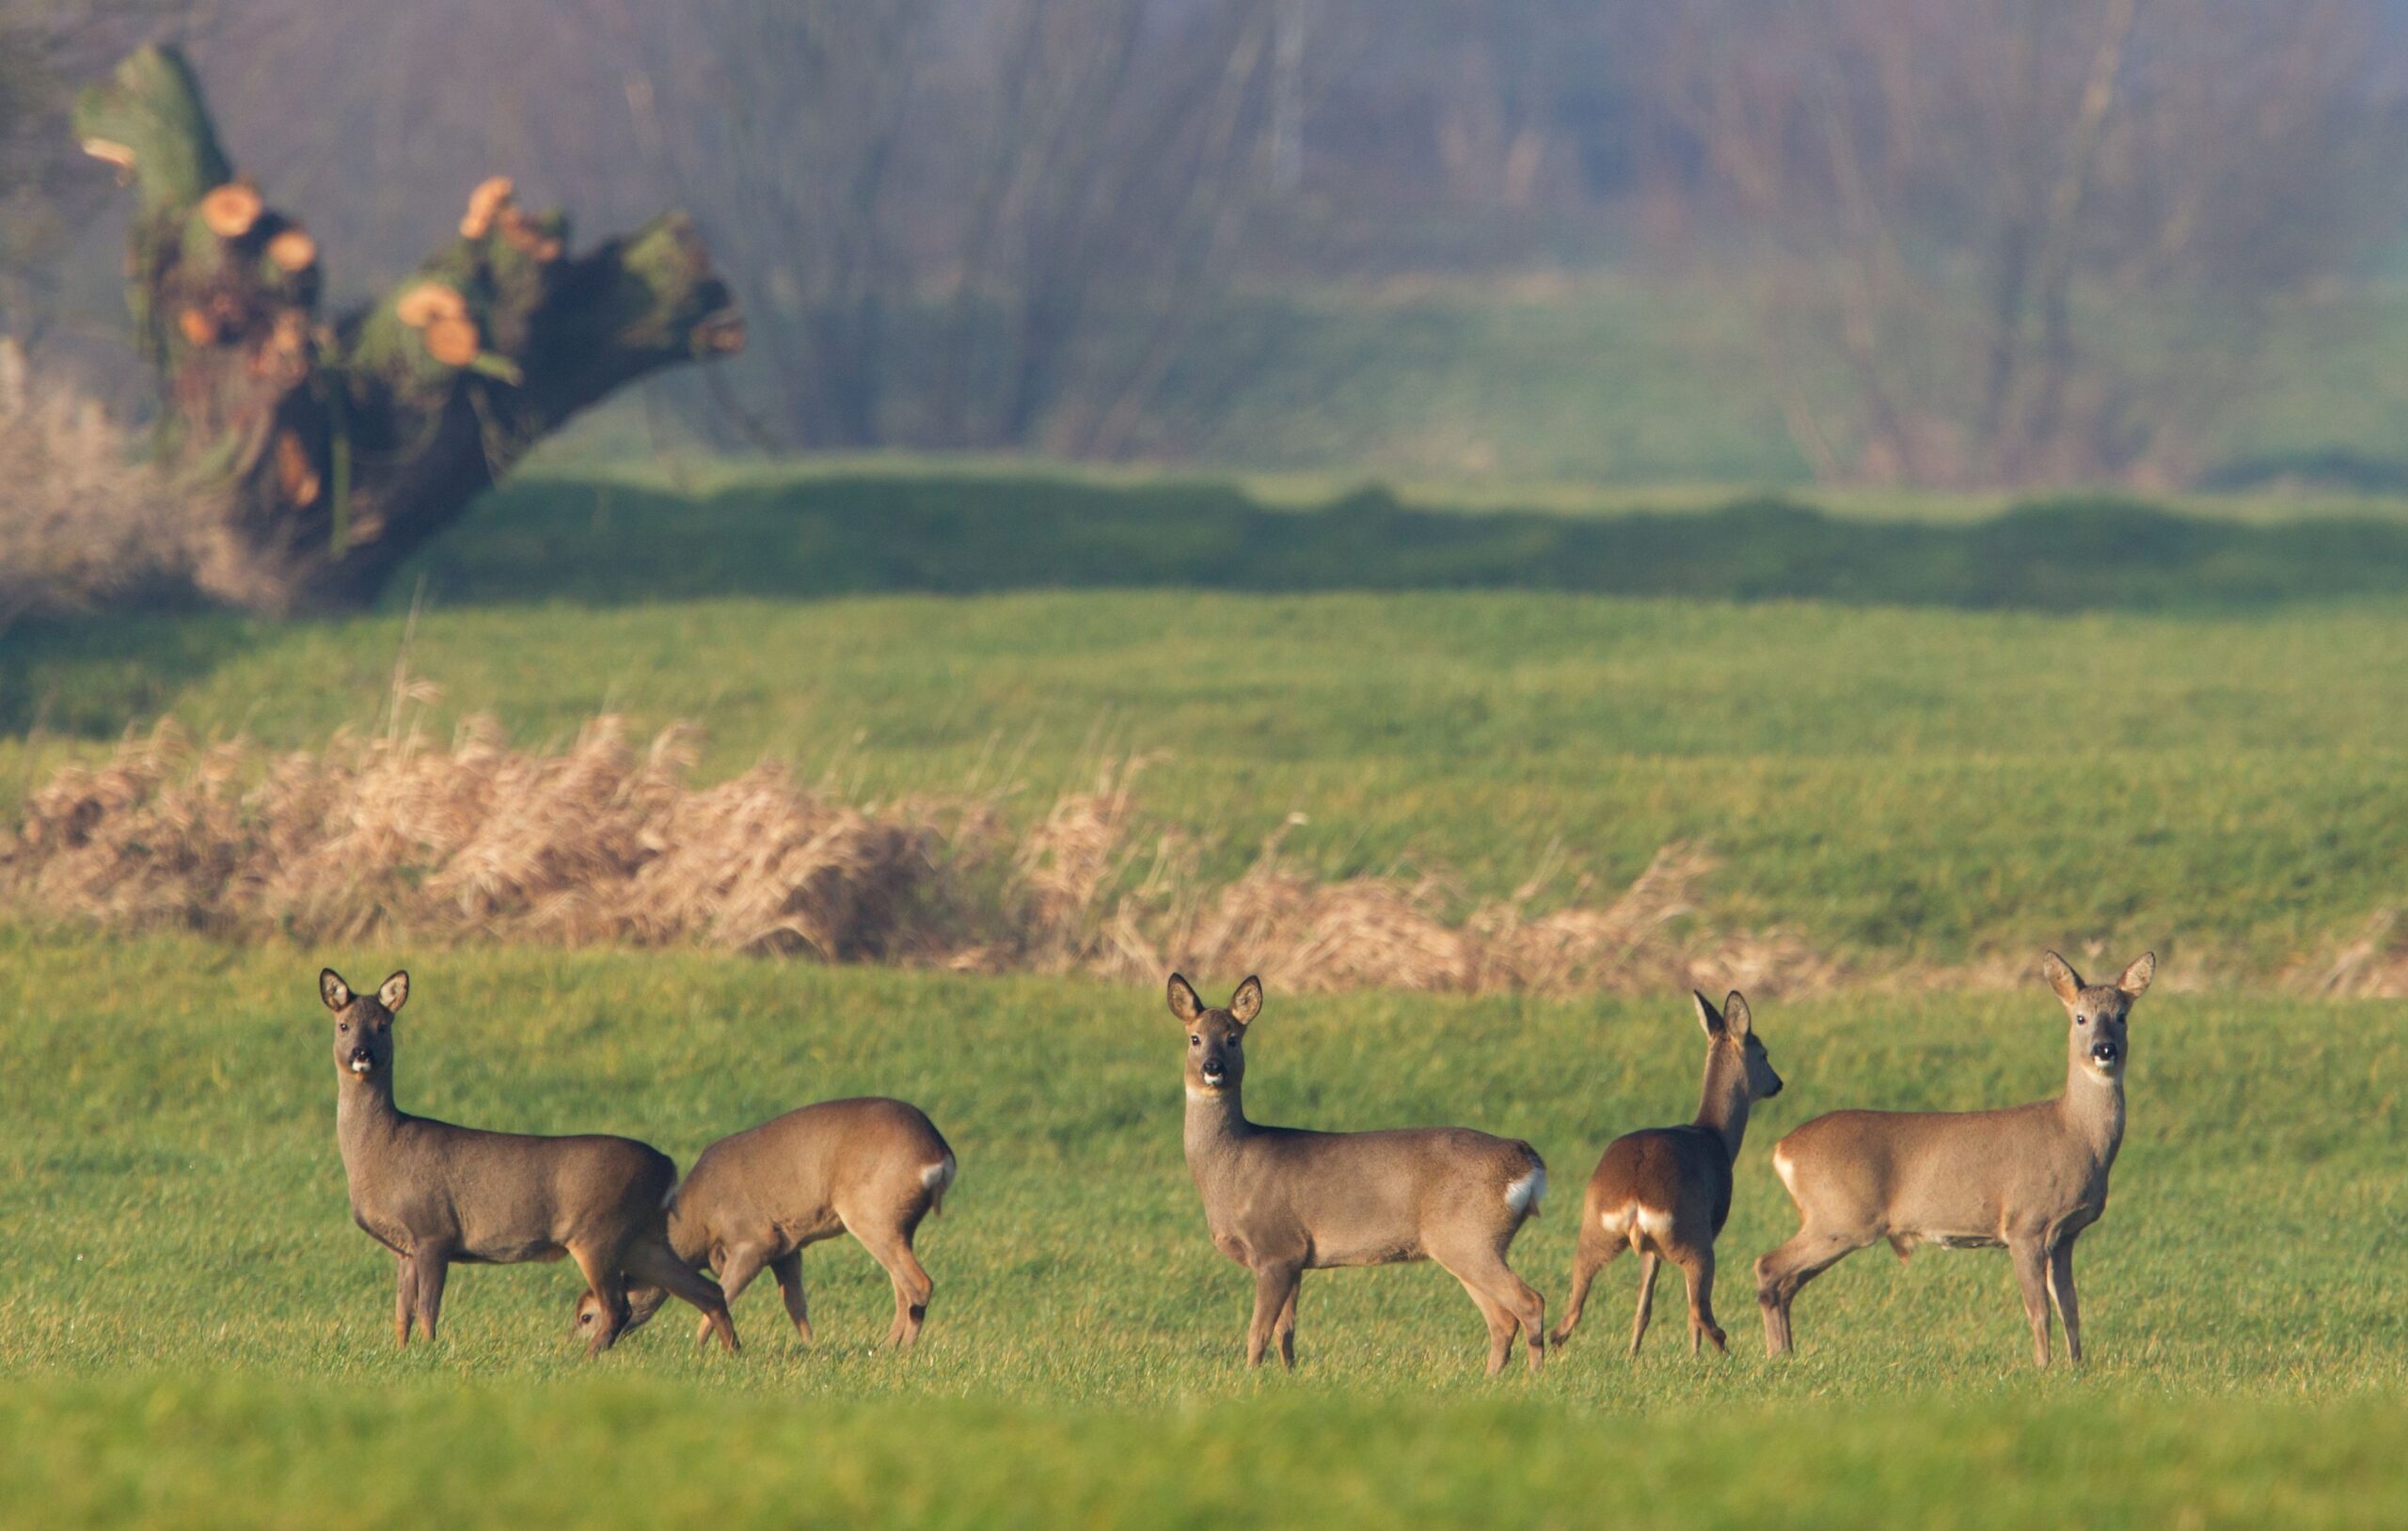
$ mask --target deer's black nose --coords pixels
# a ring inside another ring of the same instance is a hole
[[[2115,1042],[2102,1040],[2094,1044],[2091,1050],[2091,1056],[2098,1062],[2111,1064],[2116,1062],[2120,1053],[2120,1049]]]

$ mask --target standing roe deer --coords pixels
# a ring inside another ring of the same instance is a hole
[[[1782,1090],[1742,994],[1733,990],[1719,1012],[1702,992],[1692,994],[1708,1043],[1700,1106],[1691,1125],[1631,1132],[1614,1141],[1604,1153],[1585,1192],[1567,1310],[1549,1340],[1560,1348],[1577,1326],[1592,1285],[1599,1271],[1627,1248],[1641,1255],[1639,1297],[1629,1351],[1637,1356],[1651,1316],[1653,1289],[1661,1260],[1672,1260],[1687,1277],[1691,1350],[1698,1354],[1703,1337],[1725,1351],[1727,1338],[1711,1313],[1716,1242],[1731,1210],[1735,1166],[1754,1101],[1772,1097]]]
[[[610,1347],[627,1318],[626,1276],[659,1284],[701,1310],[730,1353],[739,1346],[718,1286],[679,1263],[668,1246],[663,1201],[675,1182],[675,1165],[657,1149],[627,1138],[595,1135],[546,1137],[476,1130],[402,1113],[393,1101],[394,1017],[409,996],[408,974],[397,971],[372,994],[356,995],[331,968],[320,973],[320,998],[338,1018],[333,1057],[339,1070],[338,1135],[355,1222],[398,1257],[395,1334],[406,1346],[413,1316],[426,1339],[435,1339],[449,1265],[575,1258],[598,1306],[589,1354]]]
[[[900,1100],[872,1097],[831,1101],[804,1107],[716,1143],[703,1152],[670,1200],[669,1239],[686,1267],[716,1271],[731,1306],[765,1265],[772,1271],[797,1332],[807,1344],[813,1337],[801,1280],[800,1249],[842,1232],[850,1232],[890,1275],[896,1311],[885,1342],[908,1352],[918,1338],[934,1284],[916,1257],[911,1242],[922,1218],[938,1209],[955,1177],[958,1160],[926,1113]],[[630,1287],[628,1330],[647,1322],[669,1295],[656,1286]],[[589,1292],[578,1301],[575,1324],[580,1334],[600,1320],[601,1303]],[[710,1336],[706,1319],[697,1343]]]
[[[1184,1149],[1216,1248],[1255,1272],[1257,1286],[1246,1363],[1256,1367],[1275,1332],[1282,1362],[1292,1368],[1298,1291],[1305,1270],[1434,1259],[1462,1283],[1484,1317],[1491,1339],[1488,1375],[1503,1369],[1518,1327],[1533,1370],[1544,1361],[1544,1299],[1508,1266],[1505,1253],[1524,1222],[1536,1213],[1546,1184],[1544,1162],[1529,1144],[1459,1128],[1333,1133],[1256,1125],[1245,1118],[1241,1098],[1244,1034],[1261,1010],[1260,980],[1245,978],[1227,1008],[1207,1009],[1182,976],[1172,974],[1167,984],[1170,1008],[1186,1029]]]
[[[2051,1362],[2051,1299],[2064,1323],[2069,1359],[2083,1359],[2072,1259],[2076,1238],[2101,1215],[2125,1124],[2124,1081],[2128,1012],[2154,977],[2153,953],[2132,961],[2113,986],[2087,986],[2060,955],[2049,952],[2041,971],[2069,1013],[2068,1059],[2066,1090],[2054,1099],[2007,1109],[1961,1113],[1841,1111],[1810,1120],[1780,1142],[1772,1160],[1801,1217],[1799,1232],[1755,1263],[1768,1354],[1791,1350],[1789,1309],[1799,1287],[1847,1254],[1886,1238],[1903,1261],[1920,1242],[1948,1248],[2005,1247],[2015,1268],[2040,1366]]]

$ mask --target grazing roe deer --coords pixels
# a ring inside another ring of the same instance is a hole
[[[1708,1039],[1700,1106],[1691,1125],[1635,1131],[1617,1139],[1605,1150],[1586,1190],[1566,1312],[1549,1339],[1560,1347],[1576,1327],[1597,1272],[1627,1248],[1641,1255],[1640,1288],[1629,1349],[1636,1357],[1650,1319],[1653,1289],[1661,1261],[1669,1259],[1682,1270],[1687,1281],[1692,1354],[1709,1338],[1719,1352],[1726,1349],[1726,1335],[1714,1319],[1711,1303],[1716,1241],[1731,1211],[1735,1166],[1754,1101],[1777,1096],[1782,1088],[1742,995],[1733,990],[1719,1011],[1702,992],[1692,992],[1697,1014]]]
[[[594,1135],[543,1137],[471,1129],[403,1113],[393,1103],[394,1017],[409,996],[409,975],[396,971],[372,994],[356,995],[330,968],[320,974],[320,998],[338,1018],[333,1055],[339,1072],[338,1136],[354,1219],[362,1229],[398,1256],[395,1334],[406,1346],[413,1318],[427,1340],[435,1339],[449,1265],[575,1259],[597,1305],[588,1353],[607,1350],[626,1324],[627,1276],[662,1286],[701,1310],[729,1352],[739,1347],[718,1286],[679,1263],[667,1243],[664,1200],[675,1182],[674,1163],[651,1146],[626,1138]]]
[[[1791,1350],[1790,1308],[1799,1286],[1849,1253],[1886,1238],[1903,1261],[1922,1242],[1948,1248],[2005,1247],[2015,1269],[2040,1366],[2051,1362],[2051,1300],[2064,1324],[2069,1358],[2083,1359],[2072,1258],[2076,1238],[2102,1214],[2124,1125],[2128,1013],[2154,977],[2153,953],[2134,960],[2112,986],[2088,986],[2057,953],[2049,952],[2041,971],[2069,1013],[2067,1077],[2064,1093],[2052,1099],[2007,1109],[1961,1113],[1843,1111],[1810,1120],[1780,1142],[1772,1159],[1802,1219],[1798,1233],[1755,1263],[1768,1354]]]
[[[1544,1299],[1509,1267],[1505,1253],[1524,1222],[1537,1211],[1546,1183],[1544,1162],[1528,1144],[1453,1128],[1336,1133],[1261,1126],[1246,1120],[1242,1103],[1244,1034],[1261,1010],[1260,980],[1245,978],[1227,1008],[1207,1009],[1181,975],[1168,979],[1168,1004],[1186,1031],[1184,1148],[1215,1246],[1256,1275],[1256,1299],[1247,1342],[1247,1365],[1257,1366],[1275,1334],[1283,1364],[1294,1366],[1293,1339],[1301,1276],[1306,1270],[1434,1259],[1462,1283],[1485,1318],[1492,1343],[1487,1370],[1492,1377],[1506,1365],[1517,1328],[1527,1337],[1529,1365],[1540,1367],[1544,1349]]]
[[[765,1266],[772,1271],[792,1321],[804,1343],[814,1339],[801,1280],[800,1249],[849,1231],[885,1270],[893,1286],[896,1311],[885,1343],[908,1351],[919,1336],[934,1285],[916,1256],[911,1243],[922,1219],[938,1209],[958,1171],[955,1156],[929,1118],[916,1107],[898,1100],[870,1097],[808,1105],[706,1147],[670,1199],[669,1239],[678,1258],[690,1268],[710,1267],[731,1305]],[[656,1286],[631,1287],[629,1330],[648,1321],[669,1295]],[[575,1323],[580,1334],[601,1319],[601,1303],[589,1292],[578,1300]],[[710,1328],[706,1319],[696,1337],[706,1344]]]

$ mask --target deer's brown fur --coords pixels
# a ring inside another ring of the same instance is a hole
[[[1488,1372],[1493,1375],[1506,1365],[1517,1331],[1526,1338],[1529,1366],[1537,1369],[1544,1358],[1544,1299],[1507,1265],[1506,1251],[1524,1222],[1536,1211],[1545,1185],[1545,1164],[1529,1144],[1457,1128],[1334,1133],[1258,1125],[1246,1119],[1241,1099],[1244,1034],[1261,1008],[1261,984],[1249,976],[1226,1008],[1207,1009],[1182,976],[1170,976],[1168,1001],[1186,1035],[1184,1148],[1215,1247],[1256,1274],[1256,1300],[1247,1340],[1247,1364],[1258,1366],[1275,1337],[1282,1362],[1291,1367],[1298,1295],[1305,1270],[1434,1259],[1460,1281],[1483,1316],[1491,1340]]]
[[[668,1246],[664,1200],[675,1181],[675,1165],[657,1149],[628,1138],[595,1135],[544,1137],[473,1129],[403,1113],[393,1101],[394,1018],[410,993],[407,972],[394,972],[375,993],[356,995],[330,968],[320,974],[320,996],[336,1017],[334,1057],[339,1078],[337,1129],[354,1220],[398,1258],[395,1335],[406,1345],[413,1321],[428,1340],[435,1339],[449,1266],[460,1263],[503,1264],[573,1257],[585,1277],[599,1318],[590,1332],[589,1354],[607,1349],[626,1324],[627,1277],[658,1284],[698,1308],[731,1353],[738,1344],[718,1286],[680,1263]]]
[[[1778,1095],[1783,1085],[1753,1027],[1745,998],[1734,990],[1719,1010],[1702,993],[1692,993],[1697,1014],[1708,1039],[1700,1106],[1690,1125],[1639,1130],[1618,1139],[1606,1149],[1586,1189],[1567,1308],[1550,1341],[1561,1346],[1576,1327],[1597,1272],[1627,1248],[1641,1256],[1640,1292],[1629,1349],[1637,1356],[1651,1315],[1653,1287],[1662,1261],[1680,1267],[1687,1280],[1691,1350],[1697,1353],[1703,1339],[1723,1351],[1727,1341],[1711,1310],[1716,1241],[1730,1213],[1735,1163],[1753,1101]]]
[[[765,1266],[772,1272],[799,1334],[807,1344],[813,1337],[801,1278],[800,1251],[812,1243],[850,1232],[889,1274],[896,1308],[885,1343],[908,1352],[921,1332],[935,1286],[912,1248],[923,1218],[939,1208],[958,1172],[954,1153],[925,1113],[902,1100],[867,1097],[815,1103],[721,1140],[704,1151],[671,1199],[668,1238],[684,1265],[715,1271],[731,1305]],[[647,1321],[669,1295],[656,1286],[631,1288],[629,1329]],[[578,1300],[576,1322],[581,1332],[599,1319],[600,1305],[589,1292]],[[707,1319],[697,1341],[708,1336]]]
[[[2066,1089],[2055,1098],[2012,1108],[1960,1113],[1844,1111],[1814,1118],[1789,1134],[1775,1148],[1774,1164],[1801,1217],[1799,1232],[1755,1262],[1768,1352],[1791,1349],[1790,1308],[1799,1287],[1847,1254],[1886,1239],[1903,1259],[1924,1242],[1947,1248],[2004,1247],[2018,1277],[2038,1365],[2051,1361],[2051,1302],[2065,1325],[2067,1356],[2082,1360],[2079,1310],[2073,1273],[2074,1241],[2104,1211],[2110,1173],[2124,1133],[2128,1014],[2154,977],[2154,955],[2135,959],[2112,985],[2087,986],[2065,959],[2051,951],[2041,970],[2068,1014]]]

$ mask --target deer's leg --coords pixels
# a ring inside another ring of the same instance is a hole
[[[896,1310],[884,1345],[908,1352],[914,1347],[933,1293],[933,1282],[912,1250],[911,1225],[866,1225],[850,1230],[890,1276]]]
[[[808,1345],[815,1340],[808,1318],[806,1296],[802,1282],[800,1254],[798,1250],[773,1260],[769,1264],[786,1310],[803,1342]]]
[[[1272,1338],[1277,1317],[1286,1305],[1292,1286],[1301,1279],[1301,1266],[1293,1261],[1265,1261],[1256,1266],[1257,1286],[1255,1305],[1247,1338],[1247,1367],[1258,1367]]]
[[[1442,1253],[1434,1249],[1431,1256],[1465,1285],[1490,1322],[1492,1347],[1488,1375],[1499,1372],[1510,1355],[1514,1332],[1518,1329],[1527,1340],[1529,1365],[1533,1371],[1543,1366],[1545,1339],[1544,1298],[1509,1267],[1504,1255],[1505,1243],[1512,1237],[1510,1230],[1495,1242]],[[1500,1315],[1505,1328],[1500,1337],[1497,1327]]]
[[[600,1308],[589,1347],[589,1356],[598,1355],[611,1347],[627,1321],[628,1310],[625,1280],[614,1253],[590,1244],[571,1244],[568,1252],[580,1270]]]
[[[404,1347],[408,1342],[414,1308],[416,1278],[410,1256],[396,1253],[397,1264],[395,1330],[398,1344]]]
[[[1511,1297],[1513,1315],[1522,1332],[1529,1370],[1541,1370],[1545,1358],[1545,1301],[1543,1294],[1506,1267],[1506,1273],[1511,1279]]]
[[[2016,1272],[2035,1346],[2036,1361],[2044,1369],[2051,1361],[2051,1327],[2047,1250],[2039,1236],[2024,1236],[2009,1240],[2008,1252]]]
[[[2049,1254],[2049,1282],[2051,1293],[2064,1328],[2069,1360],[2078,1365],[2083,1359],[2080,1334],[2080,1318],[2073,1270],[2074,1235],[2066,1235]]]
[[[756,1244],[738,1245],[715,1255],[714,1266],[719,1280],[722,1309],[729,1309],[767,1262],[765,1250]],[[696,1344],[706,1348],[718,1325],[714,1318],[706,1308],[699,1321],[696,1336]]]
[[[1275,1336],[1283,1366],[1292,1370],[1294,1366],[1294,1338],[1303,1271],[1299,1271],[1290,1285],[1288,1293],[1275,1322]]]
[[[1782,1355],[1792,1350],[1790,1307],[1798,1291],[1815,1276],[1870,1240],[1803,1227],[1793,1238],[1757,1260],[1758,1299],[1765,1322],[1767,1355]]]
[[[1651,1249],[1640,1252],[1640,1277],[1633,1327],[1629,1346],[1629,1354],[1634,1360],[1640,1352],[1641,1343],[1652,1315],[1652,1298],[1660,1265],[1660,1256]]]
[[[1580,1320],[1592,1285],[1602,1269],[1613,1261],[1627,1246],[1626,1240],[1609,1239],[1598,1225],[1594,1216],[1584,1215],[1574,1263],[1571,1286],[1564,1313],[1549,1337],[1549,1344],[1560,1347],[1565,1343]]]
[[[1510,1312],[1489,1292],[1458,1271],[1458,1277],[1481,1313],[1488,1333],[1490,1347],[1485,1374],[1493,1378],[1501,1372],[1510,1357],[1515,1331],[1515,1323]]]
[[[1700,1354],[1702,1340],[1711,1340],[1719,1352],[1727,1352],[1726,1334],[1714,1319],[1711,1304],[1716,1255],[1710,1243],[1687,1245],[1675,1255],[1687,1279],[1691,1354]]]
[[[618,1265],[629,1275],[657,1286],[702,1311],[708,1329],[717,1331],[722,1349],[732,1355],[741,1349],[720,1285],[685,1264],[657,1234],[641,1238],[626,1250]],[[614,1281],[619,1277],[615,1269],[610,1273]]]
[[[415,1313],[420,1333],[431,1343],[436,1338],[439,1316],[450,1263],[450,1248],[444,1245],[421,1243],[414,1250],[411,1263],[416,1274]]]

